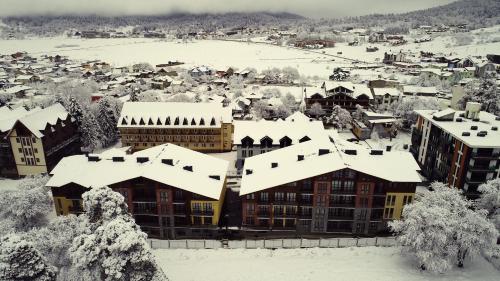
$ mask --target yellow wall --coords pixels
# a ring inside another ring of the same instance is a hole
[[[19,136],[22,138],[29,139],[29,145],[23,146],[21,140],[18,144],[17,139],[18,135],[15,129],[14,129],[9,136],[12,149],[17,168],[18,175],[22,176],[38,174],[43,173],[47,173],[47,170],[43,145],[41,139],[37,138],[33,135],[29,136]],[[33,155],[28,157],[32,158],[35,163],[34,165],[28,165],[28,163],[25,154],[18,151],[21,148],[29,148],[33,150]],[[24,158],[25,161],[23,162],[21,158]],[[35,142],[31,141],[35,138]],[[35,153],[35,149],[38,151]],[[39,161],[36,161],[37,157]]]
[[[224,185],[219,200],[191,200],[190,207],[192,212],[195,208],[193,207],[195,203],[200,203],[203,211],[203,204],[206,203],[212,204],[213,215],[212,218],[212,225],[218,225],[225,197],[226,189],[226,182],[225,180]],[[193,214],[191,217],[191,223],[194,223]],[[204,217],[200,217],[202,218],[202,224],[204,224]]]
[[[387,193],[386,198],[384,210],[384,219],[400,219],[402,214],[403,208],[405,204],[410,202],[409,200],[413,201],[414,197],[414,193]],[[392,204],[391,200],[388,200],[394,196],[394,204]],[[406,195],[407,197],[407,202],[404,202],[404,199]],[[392,208],[392,215],[390,215],[390,211]]]
[[[57,215],[66,215],[70,214],[70,207],[76,207],[74,206],[73,205],[73,201],[64,197],[54,197],[53,199],[56,212]],[[81,205],[82,200],[79,200]]]

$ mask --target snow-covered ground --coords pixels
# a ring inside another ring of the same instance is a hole
[[[488,281],[498,280],[499,272],[489,263],[483,259],[467,263],[464,269],[455,268],[446,274],[434,274],[422,271],[408,258],[400,256],[399,248],[391,247],[386,248],[378,247],[361,247],[357,248],[341,248],[329,249],[323,248],[266,250],[268,249],[237,249],[199,250],[171,249],[153,250],[158,262],[171,281],[260,281],[264,280],[311,281],[341,280],[358,281],[408,281],[433,280],[448,281],[475,280]]]
[[[0,193],[1,191],[12,190],[16,190],[19,182],[19,180],[14,179],[0,178]]]

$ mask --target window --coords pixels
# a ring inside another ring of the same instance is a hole
[[[247,153],[246,150],[242,150],[242,156],[243,158],[247,157]]]
[[[410,196],[405,195],[403,198],[403,205],[409,204],[412,202],[412,198],[411,194]]]
[[[341,181],[339,180],[336,180],[332,181],[332,192],[338,191],[336,192],[340,191],[341,187]]]
[[[290,202],[295,202],[296,200],[296,194],[294,193],[287,193],[287,201]]]
[[[395,202],[395,195],[387,195],[386,200],[386,205],[389,206],[394,206]]]
[[[247,225],[254,225],[254,217],[246,217],[245,222]]]
[[[359,210],[359,211],[357,215],[357,220],[365,220],[367,216],[367,211],[366,209],[363,209]]]
[[[384,212],[384,218],[387,219],[391,219],[393,218],[394,208],[386,208]]]
[[[20,143],[20,138],[16,138],[16,142],[19,143]]]
[[[273,212],[274,216],[279,216],[284,214],[284,206],[280,205],[277,205],[273,206]]]
[[[18,148],[18,152],[20,153],[24,153],[23,152],[22,148]]]
[[[267,192],[263,192],[261,193],[260,194],[260,201],[267,202],[268,202],[268,194]]]
[[[365,184],[362,184],[361,187],[361,194],[364,194],[365,195],[369,193],[369,185]]]
[[[32,138],[32,143],[36,143],[36,138]]]
[[[247,200],[254,200],[255,198],[255,194],[253,193],[249,194],[247,194],[246,197]]]
[[[326,193],[328,192],[327,188],[328,190],[328,183],[324,182],[318,182],[317,187],[317,192],[320,193]]]
[[[25,162],[25,158],[21,158],[21,162]]]
[[[201,203],[193,203],[192,207],[193,213],[200,213],[201,211]]]
[[[255,211],[255,205],[251,204],[246,204],[246,211],[247,215],[254,215]]]
[[[168,192],[166,191],[160,191],[160,201],[163,203],[167,203],[168,201]]]
[[[38,158],[36,158],[36,162],[39,163],[40,161],[40,159]]]
[[[284,201],[284,193],[282,192],[275,192],[275,201]]]
[[[35,154],[38,153],[38,149],[36,148],[34,148],[34,152]]]

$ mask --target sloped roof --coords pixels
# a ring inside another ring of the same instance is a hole
[[[262,119],[258,121],[234,121],[234,144],[239,145],[244,137],[249,137],[253,139],[255,145],[260,144],[260,140],[266,136],[272,139],[274,145],[280,145],[280,140],[286,136],[292,140],[292,144],[297,144],[303,138],[307,136],[310,140],[321,138],[326,139],[327,135],[323,125],[322,121],[306,121],[302,120],[292,121],[293,119],[289,119],[284,121],[280,119],[277,121],[270,121]]]
[[[32,111],[28,111],[23,107],[19,107],[15,109],[10,109],[9,107],[5,106],[4,107],[0,107],[0,132],[5,132],[10,130],[18,119],[33,112],[33,109]],[[35,111],[40,109],[38,108],[39,109],[34,109]]]
[[[144,127],[167,128],[213,128],[220,127],[222,123],[232,123],[232,113],[230,108],[224,107],[219,103],[201,103],[167,102],[126,102],[123,106],[120,117],[118,121],[118,127]]]
[[[399,151],[383,152],[383,155],[371,155],[369,149],[361,148],[341,140],[329,141],[313,140],[255,156],[246,158],[241,183],[240,196],[304,179],[347,168],[393,182],[422,182],[418,173],[420,169],[410,152]],[[345,149],[356,149],[357,155],[346,154]],[[329,153],[319,156],[319,149],[328,149]],[[304,160],[298,162],[298,155],[304,155]],[[279,165],[274,168],[270,167],[273,162]],[[252,174],[247,174],[246,170],[251,170]]]
[[[391,96],[400,96],[402,93],[398,89],[394,88],[373,88],[372,91],[374,96],[384,96],[387,94]]]
[[[57,103],[43,109],[38,110],[34,111],[30,111],[32,113],[21,118],[17,121],[24,125],[28,129],[36,136],[40,138],[44,136],[41,132],[46,128],[47,124],[52,125],[56,125],[58,120],[66,120],[69,114],[64,108],[61,104]]]
[[[101,159],[100,161],[89,161],[85,155],[76,155],[63,158],[51,172],[52,177],[46,185],[50,187],[59,187],[70,183],[74,183],[89,188],[109,185],[136,178],[142,177],[217,200],[221,197],[229,162],[214,157],[172,144],[164,144],[155,147],[140,151],[130,155],[126,155],[121,151],[116,151],[99,155]],[[124,162],[113,162],[113,156],[124,157]],[[145,163],[137,163],[137,157],[149,157]],[[173,165],[162,163],[162,159],[172,159]],[[192,166],[192,171],[185,170],[184,166]],[[209,177],[218,175],[219,179]]]

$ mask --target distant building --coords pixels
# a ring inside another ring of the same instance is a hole
[[[384,54],[383,63],[387,64],[391,64],[395,62],[407,62],[406,55],[406,54],[400,51],[399,53],[385,52]]]
[[[232,147],[232,138],[233,130],[231,109],[215,103],[186,103],[164,102],[127,102],[123,106],[117,127],[120,131],[122,144],[124,146],[131,146],[133,151],[143,150],[149,148],[165,143],[171,143],[201,152],[216,152],[231,151]]]
[[[22,176],[45,173],[51,170],[59,161],[62,157],[81,153],[81,145],[76,122],[60,104],[56,104],[43,109],[35,109],[28,112],[30,113],[21,117],[13,124],[6,137],[9,138],[12,151],[14,157],[18,175]]]
[[[12,109],[6,106],[2,106],[4,107],[0,107],[0,176],[5,177],[16,177],[18,176],[16,163],[8,135],[10,131],[19,118],[23,117],[31,113],[24,108],[25,107],[21,107],[14,109]]]
[[[404,95],[413,96],[435,96],[438,94],[438,90],[434,87],[426,87],[414,86],[406,85],[404,86],[403,87],[403,93]]]
[[[326,139],[327,135],[322,122],[310,119],[298,111],[285,120],[279,119],[276,121],[268,121],[264,120],[256,121],[235,121],[234,145],[236,145],[237,151],[237,160],[236,165],[238,170],[242,169],[246,158],[250,157],[292,145],[312,140],[321,139]]]
[[[425,110],[417,110],[418,117],[416,126],[413,130],[411,150],[421,167],[424,175],[431,181],[436,180],[446,182],[453,187],[463,189],[468,196],[473,198],[479,195],[477,188],[480,184],[499,177],[500,153],[500,134],[498,130],[500,126],[500,117],[491,114],[480,110],[481,106],[479,103],[468,103],[465,111],[457,111],[453,109],[446,109],[441,111]]]
[[[199,237],[217,237],[219,223],[226,190],[226,175],[229,162],[171,144],[162,144],[127,156],[124,151],[113,149],[98,155],[81,155],[66,157],[51,171],[51,178],[47,184],[52,190],[57,215],[78,214],[82,212],[82,194],[93,187],[108,186],[123,196],[135,221],[149,237],[167,239]]]
[[[421,181],[418,173],[419,167],[410,153],[398,151],[391,152],[365,149],[337,139],[334,144],[330,141],[312,141],[302,143],[249,158],[245,162],[240,191],[242,202],[242,229],[254,235],[273,235],[292,236],[313,234],[328,235],[374,235],[387,230],[387,222],[401,217],[404,205],[413,202],[416,186]]]
[[[396,88],[372,88],[371,91],[373,96],[373,100],[376,105],[384,105],[386,106],[398,101],[402,98],[402,92]]]
[[[334,106],[338,105],[348,110],[352,111],[356,109],[356,105],[359,105],[363,107],[368,107],[370,102],[373,98],[371,91],[365,84],[354,84],[351,82],[326,81],[321,85],[321,90],[305,98],[307,110],[311,108],[314,103],[319,103],[326,114],[330,114]]]

